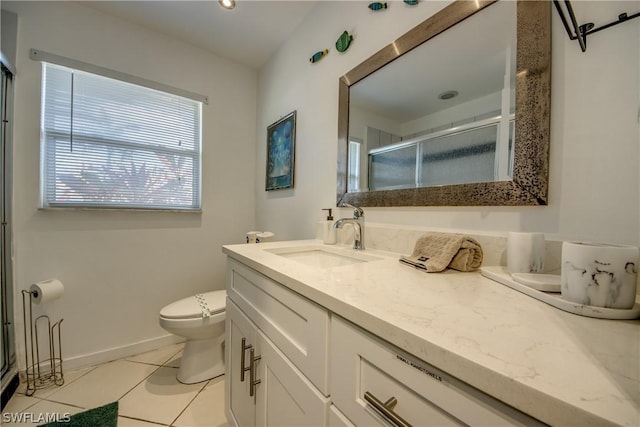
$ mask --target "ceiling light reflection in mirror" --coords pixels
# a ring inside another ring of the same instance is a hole
[[[230,10],[235,8],[235,0],[219,0],[219,4],[225,9],[226,9]]]

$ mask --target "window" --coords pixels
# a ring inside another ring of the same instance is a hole
[[[360,164],[361,146],[361,142],[354,138],[349,141],[348,146],[348,191],[352,192],[356,192],[360,191]]]
[[[43,62],[41,137],[41,202],[43,207],[79,207],[198,210],[201,206],[200,186],[201,180],[201,119],[202,103],[174,94],[83,71]]]

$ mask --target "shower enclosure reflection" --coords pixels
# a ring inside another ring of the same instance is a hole
[[[508,179],[512,176],[514,127],[512,113],[506,123],[508,128],[504,145],[505,155],[499,156],[498,142],[502,136],[500,116],[467,125],[452,128],[445,131],[429,133],[397,143],[369,150],[368,159],[369,164],[368,187],[371,191],[480,182]],[[368,177],[359,176],[355,182]],[[349,191],[360,191],[353,186]]]

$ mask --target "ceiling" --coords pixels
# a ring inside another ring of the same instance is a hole
[[[278,48],[291,34],[315,5],[315,1],[236,0],[236,8],[232,10],[224,10],[216,0],[184,1],[84,1],[83,3],[104,12],[168,35],[204,49],[218,55],[255,68],[260,68]]]

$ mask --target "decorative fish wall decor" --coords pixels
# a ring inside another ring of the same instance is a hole
[[[315,63],[319,61],[326,56],[329,52],[328,48],[317,52],[309,59],[311,63]]]
[[[386,2],[385,3],[381,2],[373,2],[368,5],[368,8],[372,10],[373,11],[380,11],[386,9],[387,9],[388,6]]]
[[[345,30],[338,39],[335,44],[336,48],[336,50],[340,52],[344,52],[349,48],[351,43],[353,40],[353,36],[348,33],[349,32]]]
[[[419,2],[419,0],[403,0],[405,4],[412,6],[416,6]]]

